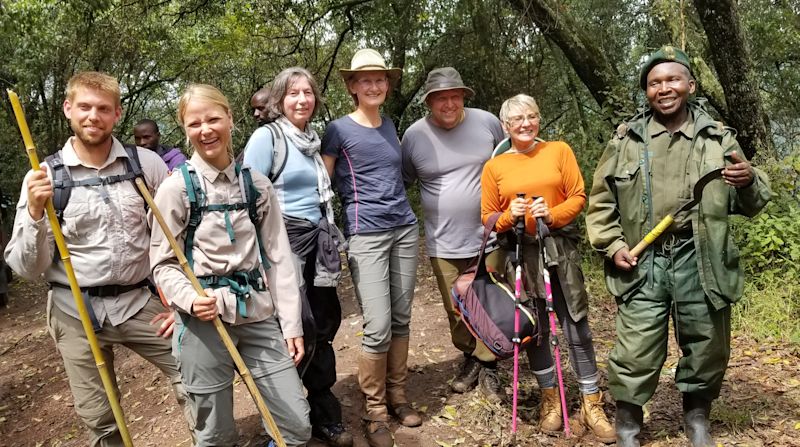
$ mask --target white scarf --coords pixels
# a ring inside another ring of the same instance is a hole
[[[275,122],[279,125],[284,134],[298,149],[302,153],[313,158],[315,162],[319,196],[319,203],[324,204],[326,212],[326,218],[332,225],[334,216],[332,205],[333,192],[330,179],[320,153],[321,142],[319,136],[307,122],[305,131],[301,131],[284,116],[280,116]]]

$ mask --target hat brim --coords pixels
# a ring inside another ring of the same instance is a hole
[[[683,66],[687,68],[691,77],[694,77],[694,74],[690,66],[682,61],[674,59],[663,58],[659,58],[651,61],[645,66],[642,69],[640,73],[640,77],[639,81],[641,90],[647,91],[647,77],[650,71],[658,65],[665,63],[676,63]]]
[[[423,94],[420,100],[420,103],[425,103],[427,97],[432,93],[449,90],[455,90],[459,89],[464,91],[464,97],[468,99],[474,96],[475,94],[474,90],[468,87],[464,86],[454,86],[452,87],[445,87],[435,88],[428,91]]]
[[[390,81],[394,82],[398,80],[402,74],[402,70],[398,68],[380,69],[376,68],[367,68],[363,69],[356,70],[344,69],[340,69],[340,74],[345,82],[346,84],[352,76],[358,73],[375,72],[385,72]]]

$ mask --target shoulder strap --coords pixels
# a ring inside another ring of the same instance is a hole
[[[135,178],[141,178],[145,185],[145,186],[149,188],[147,181],[142,169],[137,145],[125,144],[123,146],[128,156],[126,164],[127,173],[132,173],[133,177],[130,179],[136,191],[142,198],[145,210],[149,209],[147,202],[142,195],[135,183]]]
[[[267,129],[272,133],[273,139],[273,156],[271,168],[268,178],[271,182],[275,182],[285,168],[288,157],[286,138],[283,132],[278,124],[273,122],[266,125]]]
[[[195,232],[201,221],[203,216],[203,208],[205,204],[205,193],[200,185],[199,179],[193,167],[188,162],[180,165],[181,172],[184,178],[188,199],[190,203],[190,216],[185,239],[184,250],[185,256],[191,269],[193,266],[193,241]]]
[[[52,173],[54,184],[54,195],[52,200],[56,215],[59,222],[63,222],[63,214],[70,198],[72,186],[71,177],[69,170],[63,163],[62,156],[62,151],[60,150],[46,157],[45,161]]]
[[[137,146],[129,144],[124,144],[123,146],[128,156],[127,164],[128,172],[132,172],[135,176],[135,177],[139,177],[145,180],[139,156],[139,152]]]
[[[478,257],[476,275],[479,275],[487,273],[485,262],[485,249],[491,234],[495,227],[496,223],[502,215],[499,211],[491,215],[484,226],[484,234]]]
[[[240,186],[243,190],[243,193],[247,203],[249,217],[254,226],[255,231],[259,248],[259,253],[262,265],[266,271],[271,267],[266,255],[260,231],[261,220],[258,213],[257,204],[257,200],[260,196],[260,194],[253,184],[252,175],[248,166],[240,167],[237,163],[236,168],[240,178]]]

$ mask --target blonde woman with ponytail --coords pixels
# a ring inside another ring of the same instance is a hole
[[[221,318],[257,384],[288,446],[305,445],[311,435],[308,407],[296,367],[304,355],[300,300],[290,246],[275,193],[270,182],[260,173],[243,169],[234,162],[231,138],[233,122],[230,106],[224,95],[212,85],[195,84],[188,87],[178,102],[178,118],[193,149],[191,159],[164,181],[155,198],[156,203],[179,243],[183,243],[192,268],[205,288],[205,296],[197,296],[158,226],[154,226],[150,256],[155,278],[177,315],[173,349],[197,416],[196,445],[230,446],[238,443],[233,412],[233,384],[235,368],[212,323],[217,316]],[[190,203],[199,197],[199,204],[208,208],[198,212]]]

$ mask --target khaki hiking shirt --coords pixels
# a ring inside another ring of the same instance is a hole
[[[132,181],[122,181],[113,184],[97,187],[74,187],[64,213],[62,229],[76,275],[80,287],[135,284],[147,278],[150,273],[148,254],[150,232],[148,228],[144,201]],[[17,208],[12,237],[5,251],[6,262],[23,278],[34,280],[43,275],[45,280],[51,283],[68,284],[64,266],[59,258],[47,216],[37,221],[32,219],[27,209],[27,181],[32,172],[28,172],[23,182]],[[126,321],[144,307],[151,295],[146,286],[114,297],[88,297],[98,322],[102,325],[106,319],[115,326]],[[70,139],[62,148],[63,163],[70,171],[73,180],[124,174],[126,170],[123,159],[128,157],[122,144],[114,138],[109,157],[99,169],[84,165],[75,152]],[[166,165],[154,152],[140,148],[138,152],[146,184],[152,189],[158,187],[167,175]],[[72,294],[69,289],[56,287],[49,292],[53,302],[66,314],[79,318]],[[48,168],[48,175],[52,178],[52,170]]]
[[[195,232],[193,246],[194,272],[199,276],[215,275],[221,276],[238,271],[249,271],[259,268],[268,290],[260,292],[253,290],[247,304],[248,319],[238,314],[236,296],[226,287],[213,290],[224,322],[235,325],[262,321],[275,313],[286,339],[303,336],[301,317],[301,303],[291,249],[276,195],[271,183],[259,172],[251,171],[253,183],[260,195],[256,201],[261,223],[259,228],[267,257],[271,266],[265,273],[261,264],[256,234],[247,209],[229,211],[235,241],[231,243],[222,212],[206,212]],[[158,225],[154,225],[150,251],[150,257],[156,282],[162,290],[171,306],[187,314],[192,314],[192,304],[197,295],[184,273]],[[190,207],[183,175],[180,169],[176,169],[162,185],[155,199],[157,206],[180,246],[184,249],[186,230],[190,216]],[[220,172],[195,153],[190,160],[211,204],[233,204],[245,202],[233,163]]]

